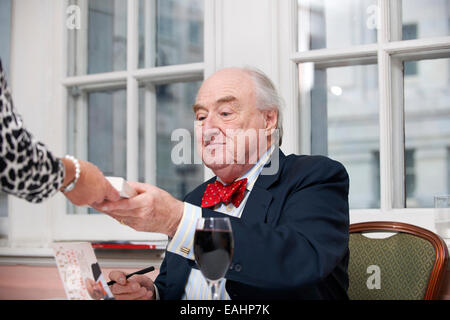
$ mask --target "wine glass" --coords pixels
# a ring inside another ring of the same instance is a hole
[[[233,235],[229,218],[199,218],[196,227],[194,238],[194,253],[196,262],[199,268],[206,280],[211,290],[213,300],[219,300],[219,295],[218,291],[220,282],[226,274],[232,259],[234,246]]]

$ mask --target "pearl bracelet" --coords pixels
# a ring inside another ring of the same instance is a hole
[[[73,190],[80,176],[80,172],[81,172],[79,161],[75,158],[72,156],[68,155],[64,158],[71,160],[74,163],[75,167],[75,177],[73,181],[67,186],[64,188],[62,192],[65,193],[69,192]]]

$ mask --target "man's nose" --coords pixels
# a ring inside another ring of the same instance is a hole
[[[203,128],[206,130],[217,129],[218,127],[218,122],[216,116],[212,114],[209,114],[203,121]]]
[[[210,141],[215,139],[213,138],[219,134],[220,134],[219,124],[216,118],[212,115],[203,120],[202,132],[203,140],[206,141]]]

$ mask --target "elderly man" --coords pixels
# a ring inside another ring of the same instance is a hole
[[[159,274],[154,283],[146,276],[135,276],[127,280],[121,271],[112,271],[110,278],[116,281],[112,290],[117,299],[209,299],[209,289],[194,261],[193,243],[196,221],[199,217],[230,217],[234,239],[234,253],[232,262],[219,293],[221,299],[346,299],[348,284],[347,268],[349,255],[348,248],[348,198],[349,180],[345,169],[340,163],[321,156],[286,156],[277,148],[280,140],[274,139],[273,132],[281,132],[280,99],[271,81],[261,72],[249,69],[229,68],[218,71],[205,81],[199,91],[195,105],[197,139],[203,163],[217,175],[198,187],[186,196],[183,202],[177,200],[168,193],[153,186],[137,183],[131,183],[139,195],[134,198],[113,203],[106,202],[96,208],[138,231],[163,233],[169,236],[167,251]],[[226,188],[237,183],[238,195],[210,202],[206,194],[212,185]],[[275,170],[270,175],[263,171],[275,165]],[[255,135],[247,134],[250,130],[258,131]]]

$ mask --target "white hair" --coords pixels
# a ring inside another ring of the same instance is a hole
[[[277,127],[279,135],[279,147],[282,143],[283,133],[283,123],[282,110],[284,106],[284,101],[278,92],[274,84],[266,74],[260,70],[252,67],[245,67],[241,69],[248,74],[253,81],[255,91],[257,108],[263,111],[268,110],[277,110]]]

